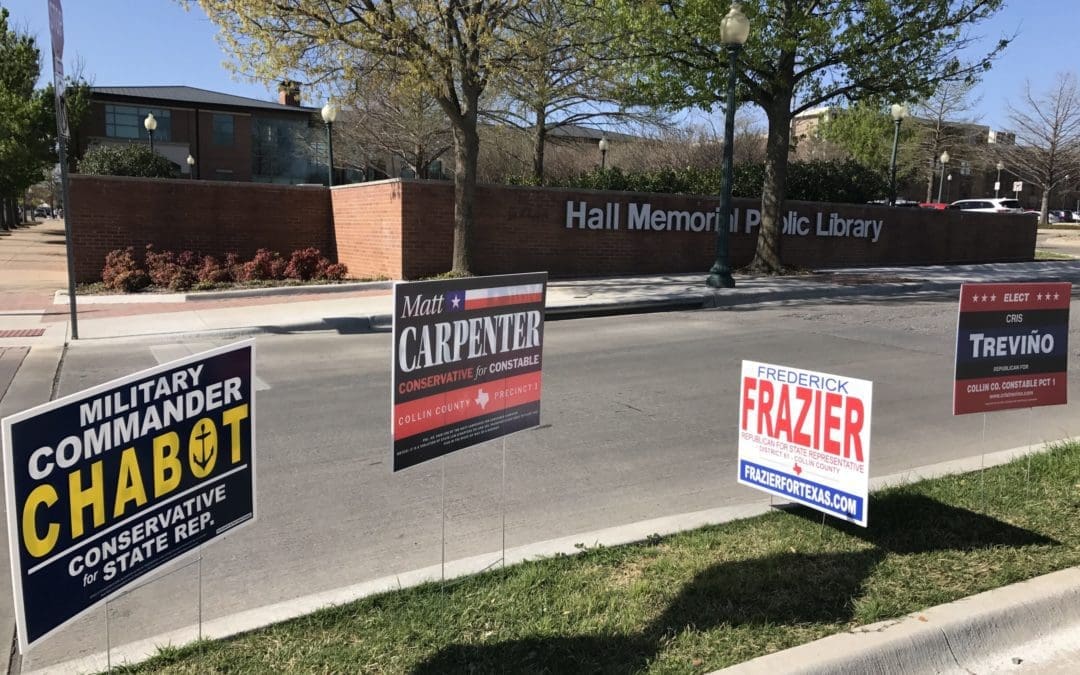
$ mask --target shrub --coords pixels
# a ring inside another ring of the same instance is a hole
[[[294,251],[291,256],[285,271],[285,277],[303,281],[307,281],[316,278],[321,262],[326,260],[317,248],[311,247]]]
[[[347,274],[347,268],[344,264],[338,263],[332,263],[327,262],[326,266],[321,266],[317,278],[327,280],[338,281],[346,278]]]
[[[117,249],[110,252],[106,255],[102,276],[103,283],[109,288],[125,292],[135,292],[141,290],[150,284],[150,279],[145,270],[139,267],[135,259],[133,246],[125,249]]]
[[[164,157],[152,151],[145,145],[132,143],[125,145],[98,145],[89,147],[78,164],[78,171],[83,174],[162,178],[175,178],[180,176],[179,167]]]
[[[273,252],[267,249],[259,248],[253,259],[243,264],[241,276],[236,279],[239,281],[258,281],[280,279],[286,266],[277,252]]]
[[[203,286],[212,287],[213,284],[224,283],[232,280],[231,271],[231,266],[228,265],[228,258],[225,266],[214,257],[210,255],[203,257],[196,274],[199,286]]]
[[[243,281],[244,274],[243,263],[239,255],[233,252],[225,254],[224,266],[228,273],[230,281]]]
[[[170,251],[156,252],[152,243],[145,247],[145,262],[150,279],[155,285],[162,286],[167,286],[172,274],[171,268],[176,264],[175,255]]]

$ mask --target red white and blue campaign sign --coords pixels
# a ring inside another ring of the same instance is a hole
[[[1067,379],[1069,308],[1071,297],[1071,284],[1067,282],[1039,282],[1035,283],[994,283],[962,284],[961,291],[956,350],[953,409],[954,415],[1062,404],[1067,403]]]
[[[2,420],[7,517],[19,645],[22,652],[70,620],[109,599],[149,573],[241,525],[253,522],[255,514],[254,342],[250,340],[174,361],[65,397]]]
[[[739,415],[738,482],[865,527],[868,521],[867,504],[871,430],[872,382],[864,380],[751,361],[743,361]]]
[[[392,408],[393,468],[394,472],[440,456],[539,424],[543,333],[547,276],[546,272],[395,284],[393,327],[393,385]]]

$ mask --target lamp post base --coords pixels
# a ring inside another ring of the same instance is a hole
[[[725,270],[726,271],[711,271],[706,281],[708,286],[714,288],[734,288],[736,285],[734,280],[730,272]]]

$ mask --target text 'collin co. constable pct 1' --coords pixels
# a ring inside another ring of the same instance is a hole
[[[21,652],[78,615],[109,599],[146,574],[240,525],[252,522],[255,516],[254,341],[246,341],[151,368],[3,419],[9,540]]]

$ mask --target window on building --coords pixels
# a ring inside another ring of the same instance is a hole
[[[147,115],[152,113],[157,121],[157,127],[154,133],[155,141],[171,141],[171,111],[166,109],[150,108],[107,104],[105,108],[106,126],[106,136],[111,138],[130,139],[148,139],[148,134],[144,126],[144,121]]]
[[[234,133],[234,119],[232,115],[222,114],[214,114],[212,118],[213,138],[213,145],[229,146],[233,145]]]

